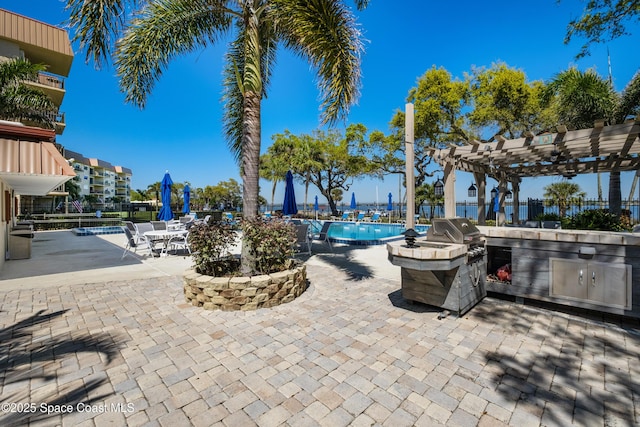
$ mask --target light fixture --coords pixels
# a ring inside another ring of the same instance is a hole
[[[494,188],[492,189],[490,193],[493,200],[494,199],[495,199],[498,194],[498,190],[494,185]]]
[[[407,247],[411,247],[410,248],[415,246],[415,242],[416,238],[420,235],[412,228],[408,228],[405,232],[401,233],[405,236],[405,240]]]
[[[559,150],[558,149],[557,144],[554,140],[553,147],[554,147],[550,154],[550,160],[552,163],[556,163],[558,161],[561,154]]]
[[[468,189],[468,196],[471,197],[476,197],[477,195],[477,189],[473,182],[470,187]]]
[[[436,197],[440,197],[444,195],[444,185],[443,181],[439,178],[438,179],[434,185],[434,193]]]
[[[513,194],[511,190],[507,189],[507,191],[505,193],[505,198],[509,200],[512,199]]]

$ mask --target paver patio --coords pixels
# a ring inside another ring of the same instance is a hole
[[[608,321],[488,298],[462,318],[438,319],[438,311],[419,304],[409,305],[400,297],[400,282],[359,264],[350,271],[345,256],[321,253],[308,261],[309,290],[291,303],[251,312],[209,312],[184,303],[181,277],[175,275],[109,281],[109,274],[96,277],[96,283],[41,285],[47,276],[35,277],[32,285],[0,286],[0,377],[1,425],[50,425],[89,426],[120,425],[332,426],[349,425],[421,426],[636,425],[640,424],[640,332],[637,321]],[[70,405],[72,414],[46,413],[42,410],[68,409],[53,405]],[[17,404],[34,402],[35,409]],[[9,414],[7,408],[24,412]]]

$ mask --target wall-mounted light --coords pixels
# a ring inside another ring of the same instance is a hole
[[[468,196],[471,197],[476,197],[477,195],[477,189],[473,182],[470,187],[468,189]]]
[[[440,197],[444,195],[444,185],[443,181],[439,178],[438,179],[434,185],[434,193],[436,197]]]
[[[508,189],[505,194],[505,198],[509,200],[512,199],[513,194],[511,190]]]
[[[496,198],[496,197],[498,194],[498,190],[494,185],[494,187],[491,191],[490,193],[492,198],[492,199]]]

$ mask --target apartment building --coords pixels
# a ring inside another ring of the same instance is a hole
[[[76,174],[75,180],[80,189],[80,194],[85,200],[89,199],[85,196],[91,196],[96,201],[91,203],[95,209],[105,209],[116,208],[118,203],[129,203],[131,200],[131,186],[132,170],[122,166],[115,166],[108,162],[100,159],[86,157],[80,153],[69,150],[64,150],[64,156],[72,166]]]
[[[0,255],[0,269],[8,253],[10,231],[20,210],[20,199],[25,196],[46,196],[63,187],[64,183],[76,175],[73,169],[61,154],[60,146],[56,144],[56,136],[63,133],[65,126],[64,114],[59,109],[65,94],[64,79],[68,76],[73,59],[73,53],[68,35],[65,30],[22,16],[0,8],[0,62],[16,58],[24,58],[33,63],[42,63],[48,66],[47,71],[40,74],[36,80],[25,83],[38,88],[47,93],[58,108],[53,117],[56,129],[44,129],[34,126],[35,123],[0,120],[0,212],[0,248],[4,256]]]

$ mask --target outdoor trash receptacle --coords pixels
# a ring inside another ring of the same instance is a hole
[[[9,260],[23,259],[31,258],[31,243],[34,233],[32,229],[28,229],[14,229],[10,232],[9,239]]]

